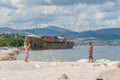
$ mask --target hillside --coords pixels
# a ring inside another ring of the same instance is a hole
[[[36,34],[40,36],[57,36],[63,34],[64,34],[69,38],[73,38],[71,37],[80,33],[72,31],[66,29],[53,26],[49,26],[49,27],[42,28],[38,28],[30,29],[23,30],[21,31],[28,32],[34,34]]]
[[[29,34],[33,34],[41,36],[57,36],[61,34],[65,34],[69,39],[82,38],[88,38],[88,39],[92,37],[96,39],[105,40],[113,40],[120,39],[120,28],[112,28],[97,30],[87,31],[81,32],[77,32],[69,30],[62,28],[61,28],[54,26],[47,26],[49,27],[41,28],[35,28],[31,29],[19,30],[8,28],[9,27],[0,28],[0,33],[11,33],[25,35]]]
[[[48,26],[50,27],[41,28],[29,29],[23,30],[23,31],[35,34],[42,36],[44,35],[51,36],[57,36],[63,33],[70,39],[81,38],[89,38],[93,37],[97,39],[105,40],[109,40],[120,39],[120,28],[112,28],[97,30],[89,31],[79,32],[71,31],[66,29],[53,26]]]
[[[14,29],[7,27],[3,27],[1,28],[0,29],[0,34],[4,34],[2,33],[7,34],[18,34],[23,35],[32,34],[30,33],[19,30]]]
[[[76,37],[93,37],[99,39],[106,40],[119,39],[120,39],[120,28],[107,28],[109,29],[104,29],[92,31],[87,31],[81,32],[80,31],[79,36]]]

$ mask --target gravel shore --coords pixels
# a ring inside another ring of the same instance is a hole
[[[0,80],[98,80],[96,79],[101,80],[120,80],[120,61],[117,61],[115,62],[103,59],[102,60],[98,60],[93,63],[89,62],[85,59],[80,60],[75,62],[38,62],[32,61],[28,62],[20,61],[0,61]]]

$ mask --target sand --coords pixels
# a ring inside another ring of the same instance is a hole
[[[109,80],[120,80],[120,61],[111,61],[104,59],[95,61],[94,63],[88,62],[88,60],[87,59],[83,59],[75,62],[39,62],[31,61],[27,62],[21,61],[0,61],[0,80],[97,80],[98,77],[98,79]]]

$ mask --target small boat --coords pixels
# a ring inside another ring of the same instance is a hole
[[[35,37],[31,36],[33,37],[30,36],[25,37],[30,40],[31,45],[31,49],[34,50],[40,50],[53,49],[69,49],[73,48],[74,42],[66,40],[65,38],[56,37],[52,36],[47,36]]]

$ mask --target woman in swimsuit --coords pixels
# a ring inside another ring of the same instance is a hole
[[[25,62],[28,62],[29,53],[30,45],[31,47],[29,39],[26,38],[24,44],[25,54],[26,54],[25,58]]]

